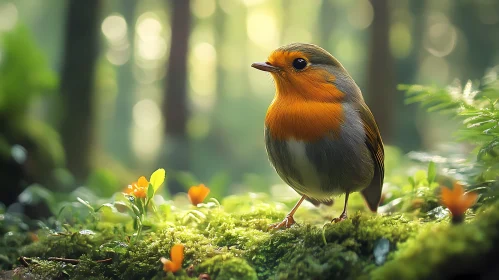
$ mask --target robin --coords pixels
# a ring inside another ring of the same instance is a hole
[[[376,212],[380,201],[384,176],[384,148],[378,127],[373,115],[364,100],[360,89],[347,71],[338,60],[321,47],[312,44],[294,43],[279,48],[272,52],[265,63],[252,63],[252,67],[270,73],[274,79],[276,89],[275,96],[267,111],[264,131],[266,150],[270,161],[280,178],[302,196],[282,222],[271,225],[271,228],[287,228],[295,223],[293,215],[303,201],[307,200],[317,206],[321,204],[332,205],[334,195],[345,194],[344,208],[340,216],[332,221],[337,222],[347,219],[347,208],[349,193],[360,191],[371,211]]]

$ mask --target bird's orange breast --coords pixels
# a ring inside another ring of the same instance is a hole
[[[335,87],[332,81],[336,78],[326,71],[317,70],[311,73],[301,73],[298,75],[289,75],[286,77],[278,76],[274,76],[276,83],[276,95],[266,114],[265,124],[268,128],[272,138],[279,140],[285,140],[293,138],[302,141],[315,141],[327,136],[337,137],[344,117],[342,103],[345,94]]]
[[[289,99],[276,99],[269,108],[267,113],[265,123],[268,128],[272,138],[279,140],[287,140],[293,138],[300,141],[306,141],[310,142],[329,136],[336,138],[340,130],[340,127],[343,122],[343,112],[341,103],[327,103],[312,101],[306,102],[298,100]]]

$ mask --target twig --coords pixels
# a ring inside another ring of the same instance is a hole
[[[19,260],[23,266],[28,267],[29,267],[28,259],[23,256],[22,255],[19,259]]]
[[[80,261],[79,259],[71,259],[63,258],[53,257],[49,257],[48,260],[51,261],[57,261],[69,263],[73,264],[77,264],[81,262]],[[108,258],[109,259],[98,260],[94,262],[98,263],[106,263],[112,261],[112,258]]]
[[[81,261],[77,259],[70,259],[54,257],[49,257],[48,260],[51,261],[57,261],[69,263],[73,264],[77,264]]]
[[[113,261],[112,260],[112,258],[106,258],[108,259],[98,260],[95,262],[99,263],[105,263]]]

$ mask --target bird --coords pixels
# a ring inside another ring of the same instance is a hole
[[[278,48],[269,55],[266,62],[257,62],[250,64],[253,68],[270,73],[273,78],[275,86],[275,95],[267,110],[264,129],[265,148],[271,165],[282,180],[299,194],[301,198],[281,222],[268,226],[273,229],[288,228],[296,223],[294,214],[305,199],[316,206],[333,204],[335,196],[345,194],[343,212],[331,221],[336,223],[348,219],[347,208],[349,193],[360,192],[370,210],[376,214],[381,199],[384,177],[384,145],[377,122],[365,101],[359,87],[341,63],[326,50],[314,44],[304,43],[292,43]]]

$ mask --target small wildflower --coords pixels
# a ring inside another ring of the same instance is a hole
[[[198,280],[211,280],[210,276],[208,274],[204,273],[203,273],[198,276]]]
[[[209,193],[210,189],[203,184],[201,184],[197,186],[192,186],[188,191],[188,197],[191,203],[195,206],[196,206],[200,203],[202,203]]]
[[[29,232],[28,235],[32,242],[38,242],[39,240],[39,238],[37,234],[33,232]]]
[[[192,264],[186,269],[186,273],[188,277],[193,277],[195,270],[195,268],[193,264]]]
[[[141,176],[138,180],[138,181],[133,183],[126,188],[125,191],[126,194],[133,195],[137,198],[145,198],[147,195],[147,191],[149,184],[149,183],[145,177]]]
[[[184,246],[181,244],[176,244],[172,247],[170,255],[170,260],[163,257],[159,260],[163,263],[163,270],[166,272],[171,272],[175,273],[176,272],[181,268],[184,256]]]
[[[444,206],[448,208],[452,215],[452,219],[453,223],[458,223],[463,221],[466,210],[473,206],[476,202],[478,195],[475,193],[465,193],[462,184],[455,183],[452,190],[446,187],[442,187],[441,202]]]

